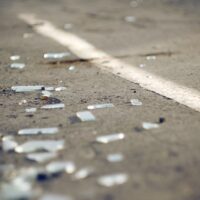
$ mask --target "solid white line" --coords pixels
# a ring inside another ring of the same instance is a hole
[[[18,17],[30,25],[34,25],[34,28],[36,32],[46,37],[48,37],[56,41],[62,45],[67,47],[70,51],[79,57],[83,59],[90,59],[92,64],[93,63],[100,68],[130,81],[138,84],[142,87],[146,89],[154,92],[174,100],[177,102],[193,109],[200,112],[200,92],[196,90],[183,86],[150,73],[126,63],[121,61],[94,47],[94,46],[83,39],[71,33],[66,32],[56,28],[53,24],[47,21],[38,19],[33,15],[29,14],[20,14]]]

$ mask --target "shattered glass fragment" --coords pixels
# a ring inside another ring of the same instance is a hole
[[[107,161],[112,162],[112,163],[119,162],[123,161],[124,157],[123,154],[119,153],[114,153],[116,154],[109,154],[107,157]]]
[[[100,185],[107,187],[110,187],[123,184],[126,182],[127,182],[128,178],[128,175],[124,173],[120,173],[118,174],[112,174],[99,177],[97,181]]]
[[[130,101],[133,106],[141,106],[142,104],[142,102],[138,99],[131,99]]]
[[[29,154],[25,157],[29,160],[34,161],[40,163],[46,162],[54,158],[56,158],[57,154],[54,152],[46,152],[42,153],[35,153]]]
[[[125,138],[125,134],[123,133],[118,133],[114,134],[101,136],[98,136],[96,139],[97,142],[106,144],[112,142],[124,139]]]
[[[61,103],[57,104],[48,104],[41,107],[41,109],[60,109],[65,108],[65,104]]]
[[[132,16],[126,16],[125,19],[126,22],[132,23],[136,21],[136,17]]]
[[[54,134],[58,133],[59,129],[56,127],[52,127],[48,128],[34,128],[26,129],[22,129],[18,131],[18,135],[31,135],[46,134]]]
[[[20,153],[28,153],[40,151],[45,151],[43,150],[50,152],[55,152],[63,149],[64,147],[64,140],[31,140],[33,141],[29,141],[23,144],[18,146],[15,148],[15,152]]]
[[[27,104],[27,100],[24,99],[20,101],[19,104],[20,106],[24,104]]]
[[[46,167],[47,172],[51,174],[58,174],[64,172],[69,173],[67,174],[71,174],[75,172],[76,168],[75,164],[73,162],[69,161],[66,162],[62,161],[56,161],[58,162],[53,162],[49,163]]]
[[[74,71],[75,70],[75,66],[71,66],[67,69],[70,71]]]
[[[146,59],[149,60],[156,60],[156,56],[147,56]]]
[[[46,194],[42,196],[39,200],[71,200],[73,199],[69,196],[66,196],[58,194]]]
[[[2,147],[3,151],[7,152],[11,151],[15,151],[14,150],[18,145],[19,144],[15,141],[13,136],[4,136],[2,139]]]
[[[72,28],[73,26],[73,24],[68,23],[64,25],[64,29],[68,30]]]
[[[74,174],[73,179],[77,180],[84,179],[88,177],[93,173],[94,173],[94,169],[91,167],[87,167],[83,168],[79,170]]]
[[[59,87],[55,88],[55,91],[61,91],[66,90],[66,87]]]
[[[12,55],[11,57],[10,55],[10,60],[15,61],[20,59],[20,56],[18,55]]]
[[[69,52],[65,52],[61,53],[45,53],[44,56],[45,59],[61,59],[67,57],[71,55]]]
[[[26,108],[26,112],[29,113],[33,113],[37,111],[37,108]]]
[[[146,64],[140,64],[139,67],[142,68],[146,67]]]
[[[159,128],[159,124],[156,123],[144,122],[143,121],[142,126],[143,128],[147,130],[152,129]]]
[[[106,103],[108,104],[100,104],[90,105],[86,108],[90,110],[96,109],[107,108],[111,108],[115,106],[111,103]]]
[[[52,95],[52,93],[48,91],[42,91],[42,97],[51,97]]]
[[[15,69],[22,69],[26,66],[25,65],[24,63],[12,63],[11,65],[10,63],[10,68]]]
[[[77,112],[76,114],[79,119],[84,122],[85,121],[94,121],[97,119],[95,117],[91,112],[87,111],[83,111],[81,112]]]
[[[38,91],[43,90],[41,89],[45,87],[42,85],[38,85],[36,86],[13,86],[11,89],[16,92],[29,92]]]

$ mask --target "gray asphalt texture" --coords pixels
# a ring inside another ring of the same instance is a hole
[[[200,147],[199,125],[200,114],[172,100],[143,89],[135,84],[100,70],[86,61],[81,61],[74,55],[62,63],[50,63],[43,59],[43,54],[47,52],[60,52],[67,51],[66,48],[49,39],[36,34],[32,28],[17,18],[18,13],[34,13],[40,18],[49,20],[62,30],[65,23],[70,23],[74,25],[69,31],[85,39],[99,48],[110,54],[136,66],[147,64],[144,69],[165,78],[190,88],[199,89],[200,85],[199,75],[200,59],[199,55],[200,51],[200,1],[180,0],[172,1],[144,0],[135,8],[131,7],[129,0],[59,0],[55,1],[51,0],[40,1],[26,0],[21,1],[1,0],[0,5],[0,119],[0,131],[2,135],[13,135],[19,143],[33,139],[65,139],[66,143],[65,148],[56,160],[73,160],[79,168],[92,165],[95,169],[95,175],[80,181],[73,181],[66,175],[37,184],[43,191],[70,195],[77,199],[118,200],[122,199],[127,200],[133,199],[142,200],[196,200],[200,198],[199,186],[200,159],[199,155]],[[54,93],[54,97],[60,99],[67,107],[63,110],[39,110],[31,116],[24,111],[28,107],[39,107],[46,102],[36,98],[38,93],[24,94],[15,94],[9,90],[14,85],[36,85],[41,84],[52,86],[66,86],[66,91]],[[70,123],[69,118],[79,111],[86,110],[87,106],[95,103],[114,103],[114,108],[91,111],[98,119],[94,122]],[[123,185],[107,188],[98,185],[96,181],[99,176],[117,172],[125,172],[129,174],[129,181]],[[23,167],[38,166],[38,164],[26,160],[24,155],[0,151],[0,164],[14,164],[17,169]],[[47,127],[60,126],[60,133],[53,136],[17,136],[17,130],[24,128]],[[96,136],[108,134],[122,132],[126,135],[125,140],[105,145],[94,143]],[[21,55],[21,61],[28,65],[22,70],[14,70],[7,67],[11,62],[8,58],[15,53]],[[106,154],[116,152],[122,152],[126,158],[123,162],[112,164],[106,161]],[[142,122],[157,122],[161,116],[166,120],[158,129],[146,130],[141,129]],[[131,106],[129,100],[133,98],[140,99],[144,105],[137,107]],[[127,23],[123,18],[132,15],[136,17],[136,23]],[[146,61],[146,55],[157,55],[157,59],[153,61]],[[24,33],[34,34],[31,38],[23,38]],[[75,71],[68,71],[68,67],[72,65],[76,67]],[[19,105],[19,102],[24,99],[28,100],[27,104]]]

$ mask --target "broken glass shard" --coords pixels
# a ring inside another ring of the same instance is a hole
[[[75,70],[75,66],[71,66],[67,69],[70,71],[74,71]]]
[[[36,86],[13,86],[11,89],[16,92],[28,92],[39,91],[43,89],[45,87],[42,85],[38,85]]]
[[[11,57],[10,55],[10,60],[15,61],[20,59],[20,56],[18,55],[12,55]]]
[[[47,172],[51,174],[58,174],[64,172],[68,173],[69,174],[75,173],[74,172],[76,169],[76,167],[74,163],[70,161],[65,162],[63,161],[56,161],[58,162],[53,162],[49,163],[46,167]]]
[[[11,65],[10,63],[10,68],[15,69],[22,69],[26,66],[25,65],[24,63],[12,63]]]
[[[69,52],[64,52],[60,53],[45,53],[44,56],[45,59],[61,59],[67,57],[71,55]]]
[[[101,104],[89,105],[87,108],[90,110],[97,109],[106,108],[110,108],[114,107],[114,105],[110,103],[106,103],[108,104]]]
[[[52,93],[48,91],[42,91],[42,96],[45,97],[51,97],[52,95]]]
[[[61,91],[66,90],[66,87],[59,87],[55,88],[55,91]]]
[[[18,131],[18,135],[31,135],[46,134],[54,134],[58,133],[59,129],[56,127],[53,127],[49,128],[34,128],[26,129],[22,129]]]
[[[142,104],[142,102],[138,99],[131,99],[130,101],[133,106],[141,106]]]
[[[119,162],[123,161],[124,157],[123,154],[119,153],[114,153],[116,154],[110,154],[107,156],[107,160],[110,162],[115,163],[115,162]]]
[[[13,136],[4,136],[2,139],[2,147],[3,151],[7,152],[11,151],[15,151],[14,150],[18,145],[19,144],[15,141]]]
[[[46,194],[42,196],[39,200],[71,200],[73,199],[69,196],[66,196],[58,194]]]
[[[83,111],[81,112],[77,112],[76,114],[79,119],[84,122],[85,121],[94,121],[97,119],[95,117],[91,112],[87,111]]]
[[[149,60],[156,60],[156,56],[152,56],[154,55],[150,56],[147,56],[146,59]]]
[[[68,23],[64,25],[64,29],[68,30],[72,28],[74,26],[72,24]]]
[[[60,109],[65,108],[65,104],[61,103],[57,104],[48,104],[41,107],[41,109]]]
[[[32,113],[37,111],[37,108],[26,108],[26,112],[28,113]]]
[[[18,146],[15,148],[15,152],[20,153],[29,153],[33,152],[42,151],[55,152],[63,149],[64,147],[64,140],[31,140],[33,141],[29,141],[23,144]]]
[[[128,178],[128,175],[124,173],[120,173],[118,174],[112,174],[99,177],[97,181],[100,185],[107,187],[110,187],[123,184],[126,182],[127,182]]]
[[[96,139],[97,142],[106,144],[112,142],[124,139],[125,138],[125,134],[123,133],[118,133],[114,134],[101,136],[98,136]]]
[[[56,158],[57,154],[56,152],[43,152],[45,153],[41,152],[43,153],[35,153],[29,154],[25,157],[29,160],[34,161],[40,163],[46,162],[54,158]]]
[[[143,128],[147,130],[152,129],[159,128],[159,124],[156,123],[144,122],[143,121],[142,126]]]
[[[136,21],[136,18],[133,16],[126,16],[125,19],[126,22],[132,23]]]
[[[87,167],[83,168],[79,170],[74,174],[73,179],[77,180],[84,179],[88,177],[93,173],[94,173],[94,169],[91,167]]]

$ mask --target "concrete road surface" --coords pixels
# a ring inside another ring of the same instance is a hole
[[[108,200],[198,200],[200,196],[199,188],[200,160],[199,154],[200,150],[200,103],[199,99],[200,81],[200,0],[140,0],[136,1],[122,0],[17,0],[0,0],[0,130],[2,138],[8,135],[12,136],[20,144],[30,140],[65,139],[65,148],[58,152],[58,156],[52,161],[73,161],[79,169],[86,167],[91,167],[95,170],[89,177],[81,180],[73,180],[73,175],[63,174],[57,177],[34,182],[32,190],[37,189],[40,194],[32,199],[40,199],[42,195],[50,193],[69,196],[74,199],[87,200],[93,199]],[[31,162],[25,158],[26,154],[20,154],[13,152],[5,152],[2,147],[0,151],[0,169],[11,164],[15,167],[5,176],[5,170],[0,171],[1,194],[3,194],[3,186],[11,181],[13,176],[22,168],[43,167],[51,161],[44,163]],[[40,99],[41,92],[15,93],[9,88],[16,85],[41,85],[67,88],[61,92],[53,91],[53,97],[65,104],[65,109],[44,110],[40,109],[42,105],[49,103],[52,98]],[[113,103],[115,107],[92,110],[92,114],[96,117],[96,121],[86,122],[80,122],[73,118],[77,112],[87,110],[87,105]],[[60,133],[53,135],[18,136],[18,130],[26,128],[41,128],[45,127],[58,127]],[[110,187],[103,186],[98,183],[99,177],[116,173],[125,173],[128,177],[126,182]],[[95,143],[96,137],[113,133],[124,133],[126,137],[122,140],[106,144]],[[43,54],[49,52],[71,52],[71,55],[59,62],[44,59]],[[124,155],[124,160],[116,163],[107,162],[107,154],[120,153]],[[100,50],[108,56],[103,64],[100,57],[91,55],[96,49]],[[159,127],[154,129],[146,130],[142,127],[142,122],[149,122],[156,123]],[[27,64],[23,69],[11,69],[10,64],[15,62]],[[122,70],[117,72],[112,61],[115,57],[123,66]],[[134,106],[130,104],[130,99],[138,99],[142,102],[142,106]],[[61,35],[44,28],[46,23],[50,23]],[[40,20],[47,20],[35,24],[30,21],[31,15]],[[14,61],[10,60],[11,55],[21,55],[20,60]],[[25,110],[32,107],[37,108],[36,112],[28,114]],[[88,51],[84,46],[84,42],[96,48]],[[68,40],[68,33],[82,40]],[[62,39],[67,39],[71,46],[57,42]],[[112,64],[112,70],[102,67],[107,62]],[[82,59],[79,55],[87,55],[89,59]],[[69,70],[69,66],[74,66],[75,70]],[[127,66],[130,67],[126,74]]]

